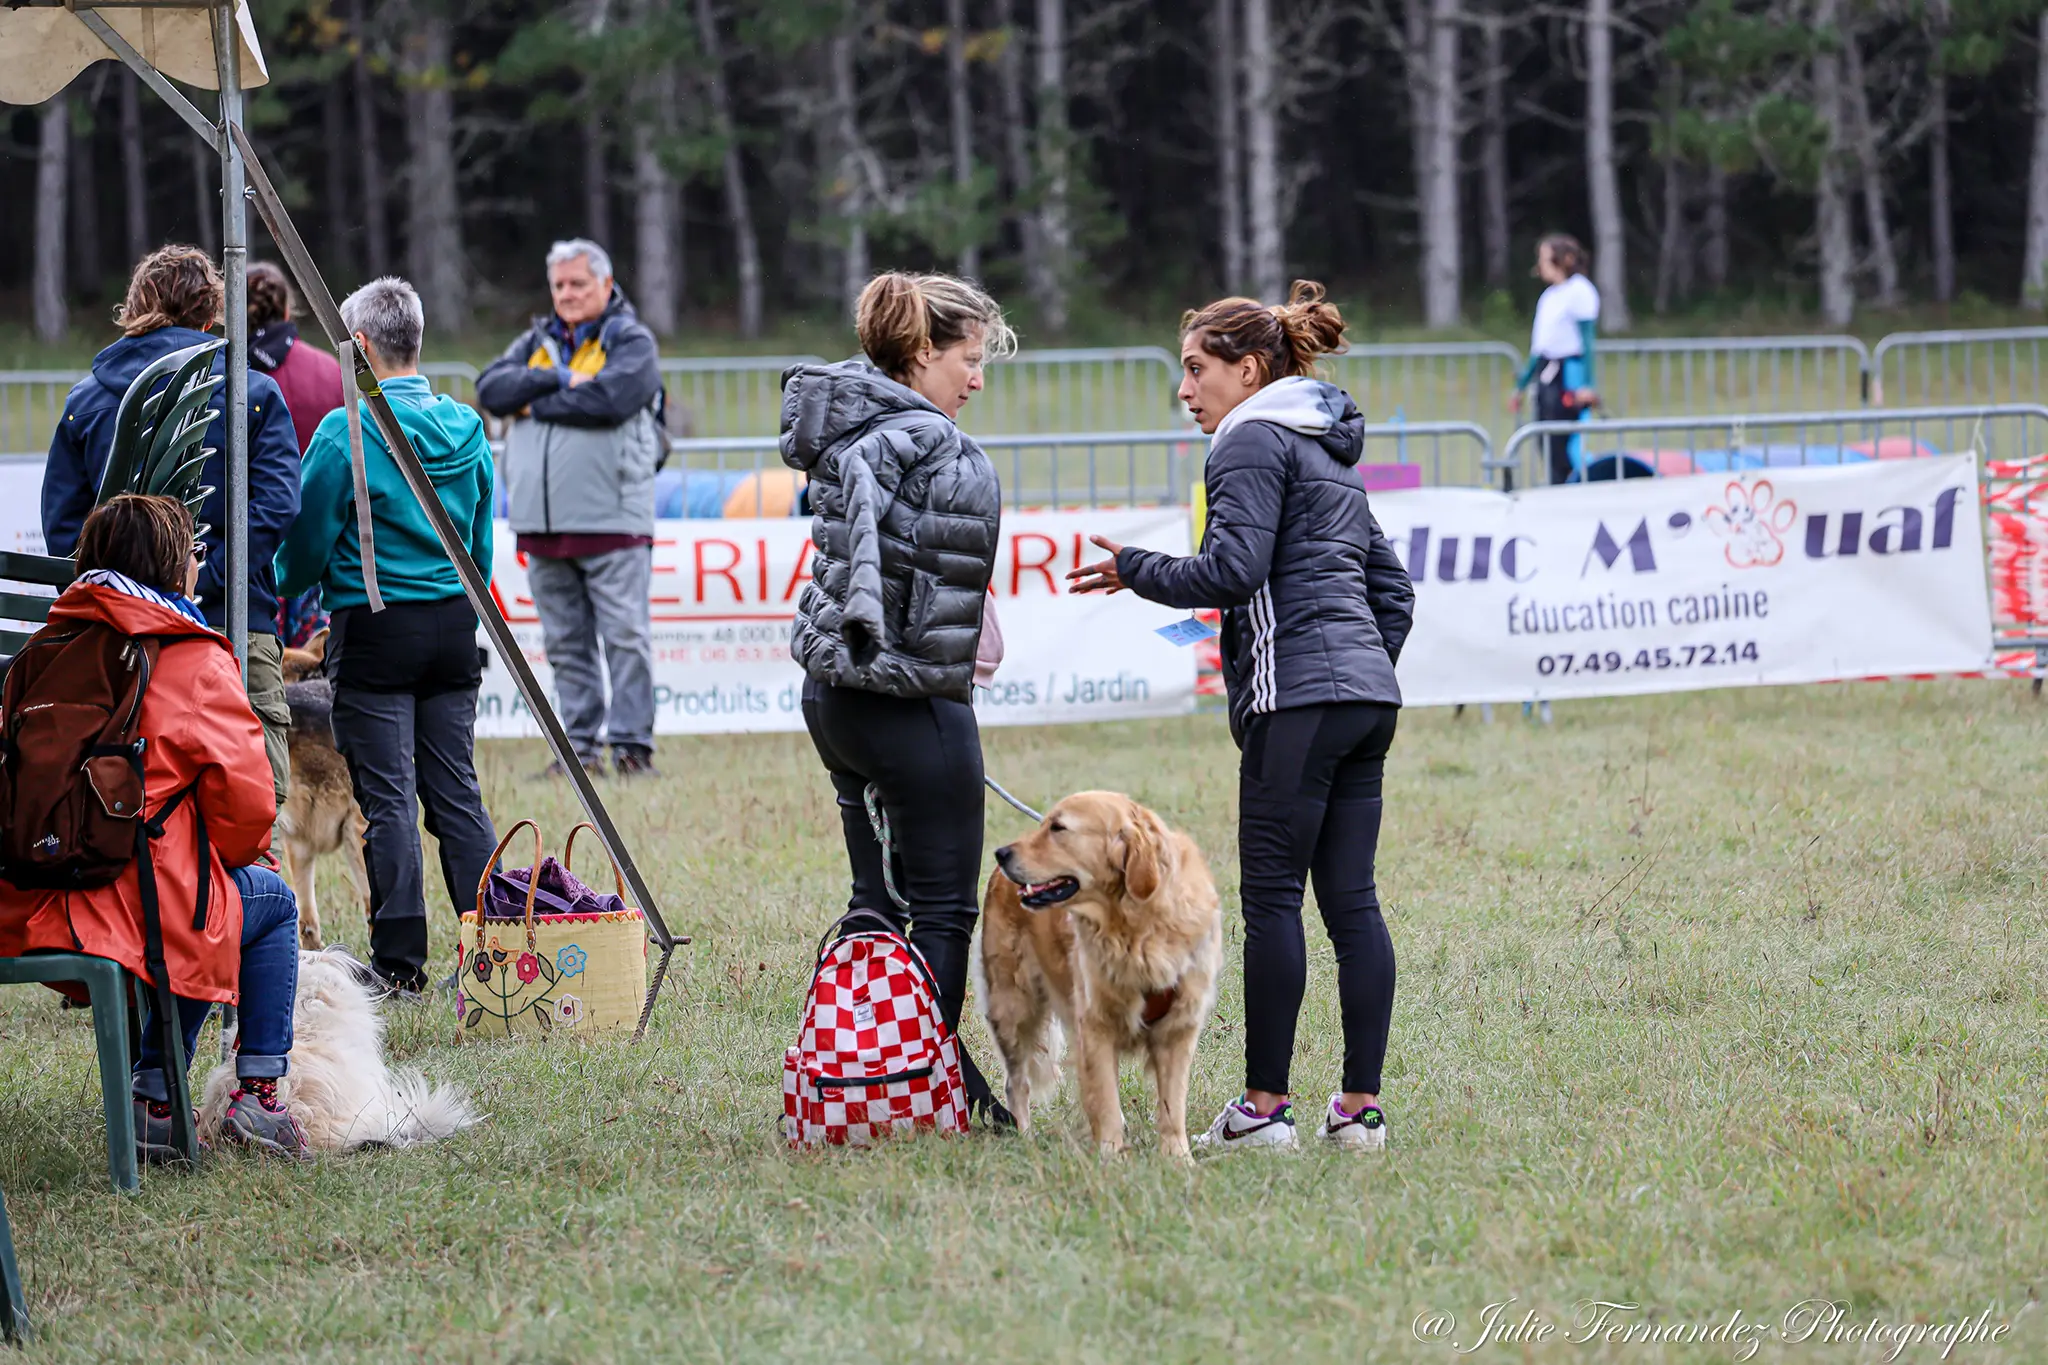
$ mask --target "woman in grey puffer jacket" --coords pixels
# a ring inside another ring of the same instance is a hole
[[[816,552],[792,630],[791,653],[806,671],[803,716],[837,794],[852,873],[851,909],[876,912],[904,928],[937,979],[939,1008],[957,1035],[964,999],[982,863],[983,767],[972,693],[998,539],[1001,494],[993,464],[954,419],[982,382],[982,361],[1014,349],[1014,338],[994,300],[971,284],[946,276],[890,273],[872,280],[859,299],[856,324],[865,355],[836,365],[796,366],[784,375],[781,451],[785,463],[809,475]],[[896,882],[908,910],[896,906],[863,798],[873,785],[892,828]],[[960,1056],[969,1105],[1000,1123],[1008,1117],[963,1049]]]

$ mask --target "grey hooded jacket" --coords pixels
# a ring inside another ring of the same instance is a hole
[[[1001,499],[994,466],[979,446],[925,398],[889,378],[862,357],[832,365],[799,365],[785,372],[780,451],[786,464],[809,475],[814,510],[812,580],[800,599],[791,639],[792,654],[815,681],[908,698],[937,697],[970,702],[983,607],[997,550]]]
[[[1319,703],[1367,702],[1398,706],[1402,700],[1393,668],[1412,623],[1414,592],[1408,574],[1372,514],[1357,466],[1363,449],[1363,418],[1347,393],[1328,383],[1295,376],[1264,387],[1233,410],[1219,427],[1204,468],[1209,512],[1200,552],[1180,558],[1127,546],[1117,557],[1118,575],[1139,596],[1177,608],[1223,608],[1222,655],[1233,733],[1241,735],[1246,716]]]

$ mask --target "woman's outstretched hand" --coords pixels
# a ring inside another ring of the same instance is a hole
[[[1113,594],[1127,587],[1118,574],[1116,557],[1124,547],[1098,535],[1092,535],[1089,540],[1096,546],[1109,552],[1111,558],[1092,564],[1079,567],[1067,573],[1071,593],[1080,594],[1098,591]]]

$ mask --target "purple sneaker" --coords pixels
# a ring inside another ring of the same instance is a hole
[[[303,1131],[294,1116],[282,1106],[271,1108],[253,1093],[238,1088],[233,1093],[222,1123],[224,1135],[230,1140],[255,1149],[303,1160],[311,1155]]]

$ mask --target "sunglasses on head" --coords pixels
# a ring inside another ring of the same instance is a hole
[[[202,567],[206,563],[208,555],[208,547],[204,541],[194,541],[190,549],[190,556],[193,562]]]

